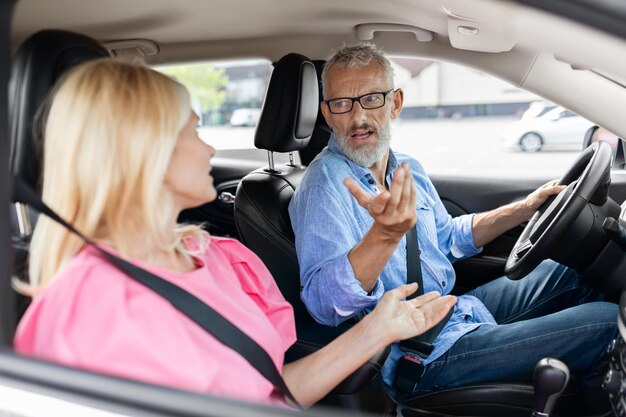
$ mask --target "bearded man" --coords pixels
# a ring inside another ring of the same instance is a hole
[[[320,323],[335,326],[353,317],[361,317],[373,309],[383,293],[407,282],[407,247],[418,253],[424,291],[451,292],[455,284],[453,262],[479,253],[482,247],[506,231],[530,219],[541,204],[565,188],[554,181],[541,187],[520,201],[486,212],[452,218],[447,212],[433,185],[419,162],[408,156],[394,153],[390,148],[390,122],[400,115],[405,94],[393,85],[393,70],[388,59],[372,44],[359,44],[342,48],[327,62],[322,75],[324,99],[320,108],[333,133],[327,146],[310,165],[290,204],[289,211],[296,238],[296,245],[301,272],[302,298],[312,316]],[[601,360],[606,346],[617,334],[617,305],[601,301],[601,296],[579,279],[575,271],[551,261],[544,261],[523,280],[513,281],[503,276],[460,296],[451,316],[434,341],[430,352],[412,352],[394,344],[383,371],[383,379],[393,394],[401,399],[440,388],[449,388],[493,381],[532,380],[533,367],[543,357],[558,357],[586,384],[601,373]],[[416,228],[417,242],[407,242],[407,231]]]

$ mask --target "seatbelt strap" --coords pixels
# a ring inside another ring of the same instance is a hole
[[[262,375],[281,393],[297,407],[301,408],[298,402],[292,395],[274,363],[266,351],[252,339],[219,313],[189,292],[157,276],[102,249],[94,242],[82,234],[48,207],[32,189],[18,177],[14,175],[13,188],[13,200],[27,204],[56,221],[94,247],[110,262],[120,270],[129,276],[152,290],[164,298],[180,311],[222,343],[235,351],[239,354]]]
[[[422,274],[419,244],[417,233],[417,224],[406,232],[407,262],[407,283],[418,282],[418,290],[406,299],[411,299],[424,294],[423,278]],[[432,343],[441,332],[454,311],[452,307],[445,318],[427,332],[409,339],[404,340],[399,343],[400,348],[408,352],[414,353],[424,358],[431,354],[433,350]]]
[[[421,257],[420,259],[421,252],[419,248],[419,244],[416,230],[417,224],[407,231],[406,236],[407,264],[407,284],[415,282],[418,282],[418,290],[406,299],[412,299],[420,295],[424,294],[422,270],[421,269]]]

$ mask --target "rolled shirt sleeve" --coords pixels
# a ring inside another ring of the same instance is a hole
[[[455,232],[453,235],[452,244],[450,247],[450,255],[455,261],[476,255],[482,251],[482,247],[476,247],[474,243],[472,226],[474,214],[468,214],[466,215],[462,215],[452,219],[453,225]]]

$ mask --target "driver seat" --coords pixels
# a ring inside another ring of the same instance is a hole
[[[314,64],[302,55],[288,54],[276,63],[270,82],[255,136],[255,146],[268,151],[270,163],[268,167],[255,170],[242,179],[237,190],[234,209],[235,219],[241,240],[260,257],[275,279],[283,295],[294,307],[299,344],[308,344],[310,351],[323,346],[349,327],[350,323],[334,328],[321,325],[312,320],[300,298],[299,269],[292,230],[287,209],[290,201],[305,172],[305,168],[292,163],[278,166],[273,164],[272,153],[301,151],[306,148],[312,135],[321,134],[318,116],[320,96],[319,83]],[[404,416],[485,416],[530,417],[534,406],[534,387],[530,384],[491,383],[436,391],[408,399],[398,406]],[[367,379],[376,377],[387,351],[371,360],[365,367],[369,372],[358,371],[335,390],[341,392],[342,400],[325,401],[331,404],[364,409],[361,403]],[[564,415],[576,415],[575,408],[566,411],[556,409]],[[293,350],[286,356],[294,358]],[[360,375],[368,378],[351,378]],[[379,383],[375,389],[383,389]],[[368,411],[381,411],[369,408]]]

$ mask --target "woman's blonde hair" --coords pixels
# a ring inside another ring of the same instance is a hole
[[[174,242],[168,242],[172,231],[165,229],[174,214],[173,202],[164,185],[165,174],[179,134],[189,120],[191,108],[188,93],[182,85],[162,74],[138,64],[107,59],[82,64],[70,72],[56,88],[48,111],[45,130],[42,199],[54,210],[88,237],[111,244],[122,256],[127,257],[133,245],[143,241],[167,250],[173,248],[192,254],[198,251],[185,250],[182,240],[186,235],[200,237],[203,233],[198,226],[177,227]],[[83,241],[50,219],[40,215],[32,240],[29,267],[30,285],[20,288],[24,292],[34,295],[51,281],[65,263],[85,245]]]

